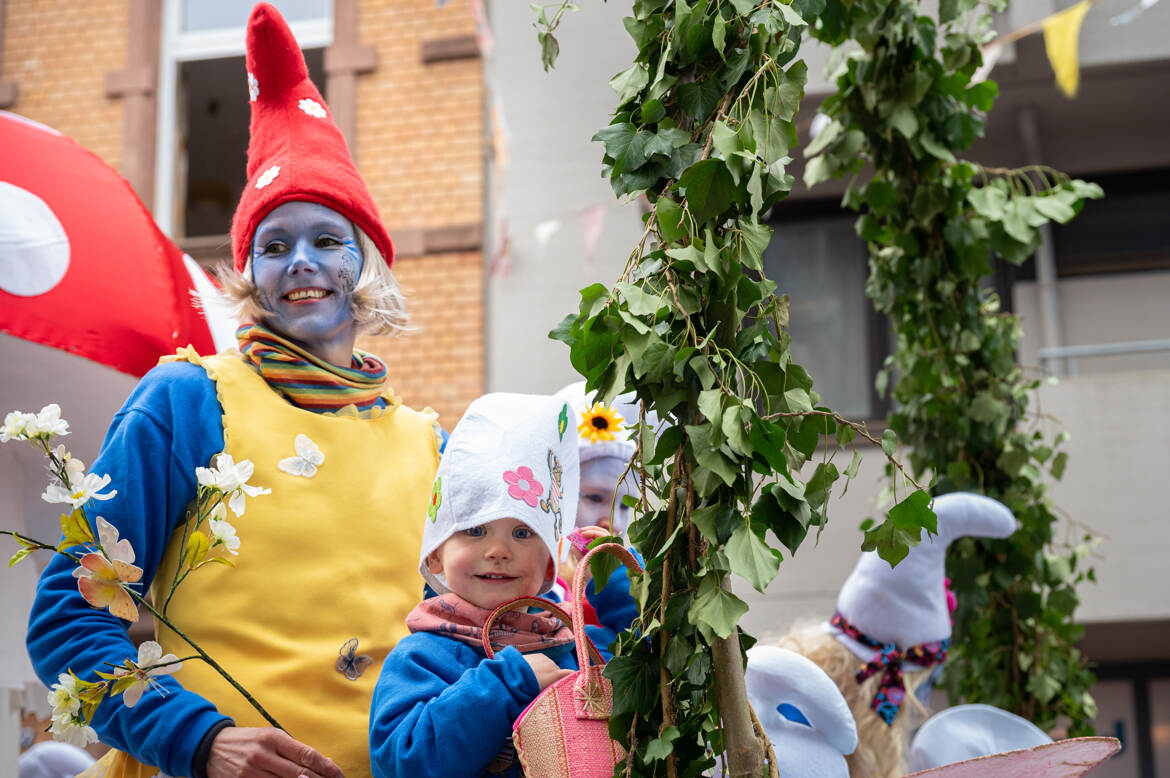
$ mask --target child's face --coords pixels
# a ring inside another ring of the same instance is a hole
[[[580,488],[576,522],[576,527],[599,526],[614,534],[623,534],[630,521],[629,508],[622,503],[622,497],[631,493],[629,486],[633,479],[628,477],[617,485],[618,479],[624,474],[625,462],[614,458],[602,458],[582,463],[580,474]],[[616,490],[616,516],[610,514],[615,502]]]
[[[426,558],[428,570],[434,574],[443,574],[451,591],[478,607],[490,610],[507,601],[522,596],[534,596],[538,594],[545,580],[554,577],[555,566],[543,541],[526,523],[513,518],[505,518],[457,532]]]

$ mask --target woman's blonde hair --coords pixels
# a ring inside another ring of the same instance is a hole
[[[353,228],[363,259],[362,269],[352,295],[352,309],[359,333],[373,335],[394,335],[410,330],[409,318],[404,297],[395,278],[380,251],[364,231],[353,224]],[[218,275],[223,291],[232,313],[239,322],[261,322],[270,312],[260,302],[258,289],[253,281],[250,257],[246,262],[242,274],[230,269],[221,270]]]
[[[856,673],[862,662],[851,650],[826,631],[823,623],[804,623],[795,626],[776,642],[778,646],[792,650],[812,660],[831,677],[841,691],[854,717],[858,735],[858,745],[854,752],[846,757],[851,778],[899,778],[908,772],[908,754],[910,735],[930,714],[913,692],[932,675],[930,669],[903,672],[907,692],[903,704],[892,724],[888,725],[870,706],[880,684],[882,673],[877,673],[859,684],[856,679]]]

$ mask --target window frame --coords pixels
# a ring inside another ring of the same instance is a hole
[[[179,114],[178,97],[178,79],[180,66],[183,62],[244,56],[246,27],[219,28],[187,33],[180,31],[182,0],[165,0],[163,5],[159,54],[158,103],[156,139],[153,216],[160,230],[173,239],[182,239],[174,234],[176,204],[179,196],[175,190],[177,165],[179,158],[177,127]],[[326,48],[332,45],[334,36],[333,9],[334,2],[330,2],[324,18],[289,22],[289,27],[301,48]],[[243,90],[247,87],[242,82],[239,89]]]
[[[850,421],[866,423],[872,429],[883,430],[893,409],[892,395],[893,381],[883,396],[877,392],[875,378],[882,368],[887,357],[893,353],[894,343],[891,324],[887,316],[877,311],[864,291],[864,285],[862,297],[865,309],[866,337],[865,350],[867,362],[866,369],[870,412],[865,418],[850,418]],[[858,214],[843,207],[838,197],[801,199],[789,201],[763,215],[762,221],[775,231],[788,224],[803,224],[814,221],[837,218],[855,222]],[[868,280],[868,244],[859,236],[855,237],[861,247],[861,254],[867,263],[863,277]],[[817,376],[813,375],[815,389]]]

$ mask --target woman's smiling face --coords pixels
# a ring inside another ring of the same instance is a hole
[[[363,260],[352,224],[342,215],[323,205],[300,201],[286,203],[274,209],[262,220],[253,237],[252,252],[252,274],[262,305],[269,313],[264,323],[278,333],[300,344],[316,356],[337,365],[350,366],[356,329],[351,298],[362,268]]]

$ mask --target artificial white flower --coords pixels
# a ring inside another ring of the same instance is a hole
[[[235,528],[228,522],[224,520],[212,518],[209,522],[209,527],[212,540],[212,546],[219,545],[223,545],[228,552],[234,555],[238,555],[238,550],[241,542],[237,535]],[[218,506],[222,508],[222,504]]]
[[[325,110],[319,103],[312,99],[308,98],[303,98],[298,102],[298,107],[308,115],[317,118],[325,118],[327,114]]]
[[[257,100],[259,93],[259,88],[258,81],[252,72],[248,71],[247,73],[247,77],[249,96],[249,101],[253,102]]]
[[[82,720],[73,715],[53,716],[50,732],[56,740],[82,748],[99,740],[96,731]]]
[[[60,407],[55,402],[46,406],[28,421],[25,428],[25,433],[30,439],[35,437],[49,439],[55,436],[69,435],[68,422],[60,417]]]
[[[53,684],[47,698],[52,710],[51,714],[54,718],[66,715],[71,716],[80,710],[80,701],[76,687],[77,679],[67,673],[59,674],[58,683]]]
[[[25,413],[18,411],[10,411],[6,416],[3,425],[0,429],[0,442],[6,442],[13,439],[25,439],[27,435],[26,428],[31,421],[35,421],[37,415],[29,413]]]
[[[217,489],[227,497],[229,506],[238,517],[245,513],[245,496],[252,497],[264,494],[270,494],[271,490],[256,486],[251,486],[246,483],[253,473],[254,467],[250,460],[243,460],[237,464],[231,456],[225,452],[215,456],[212,468],[196,467],[196,477],[199,485]]]
[[[85,466],[83,461],[74,457],[65,449],[64,445],[59,445],[54,449],[54,454],[57,460],[63,463],[64,468],[67,481],[66,485],[79,484],[81,483],[85,474]]]
[[[139,646],[137,663],[127,661],[134,665],[133,669],[121,667],[115,669],[114,674],[119,676],[133,675],[135,679],[131,686],[125,689],[122,694],[123,703],[128,707],[134,707],[141,698],[144,691],[159,684],[152,677],[172,674],[181,669],[182,664],[174,654],[163,655],[161,645],[154,641],[146,641]]]
[[[68,486],[57,483],[50,483],[42,495],[43,500],[50,503],[68,503],[75,510],[91,499],[104,500],[109,500],[117,494],[117,490],[100,493],[111,481],[109,474],[100,476],[90,473],[78,478],[75,483],[72,477]]]
[[[295,476],[310,478],[315,476],[319,467],[325,462],[325,456],[314,441],[304,434],[298,434],[294,441],[294,447],[298,456],[282,459],[278,464],[278,469]]]
[[[269,185],[277,176],[280,172],[280,165],[273,165],[262,173],[262,174],[257,180],[255,186],[256,189],[262,189]]]

